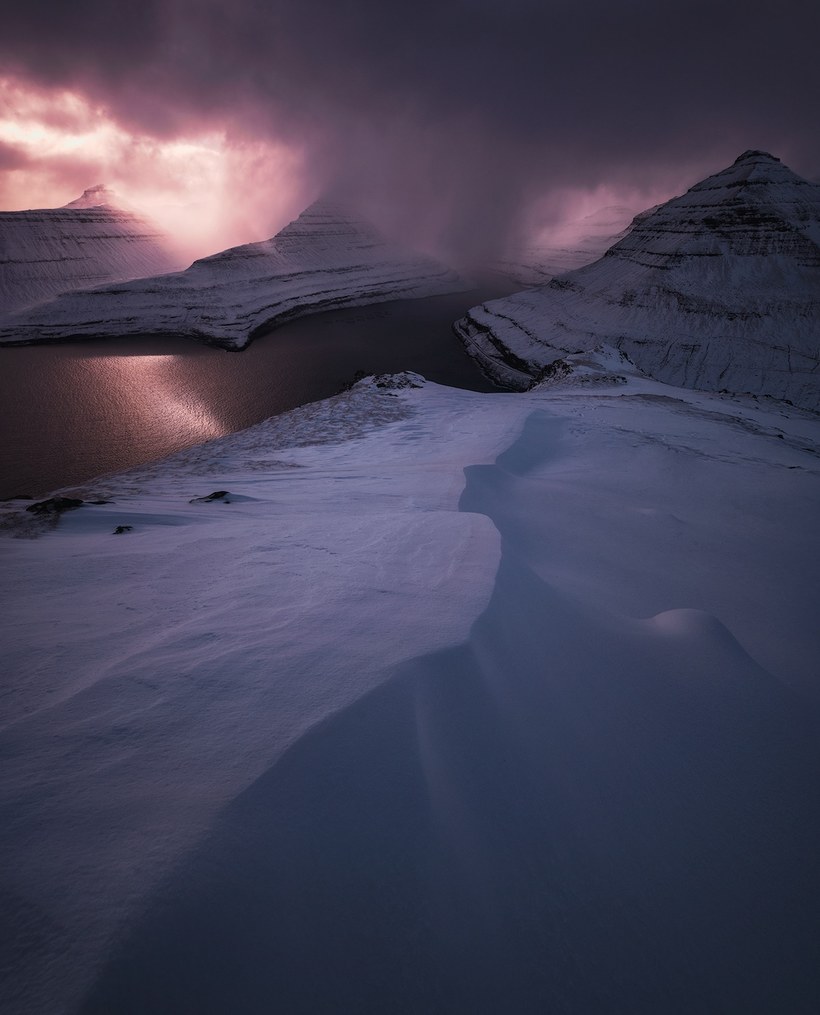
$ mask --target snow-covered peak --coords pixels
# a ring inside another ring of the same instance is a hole
[[[731,165],[696,184],[683,197],[675,200],[683,201],[690,195],[696,195],[696,200],[716,203],[724,200],[725,192],[735,191],[737,199],[752,203],[773,205],[791,205],[817,191],[817,186],[799,176],[777,158],[766,151],[749,150],[740,155]],[[812,199],[818,201],[816,192]]]
[[[638,367],[657,379],[684,386],[771,395],[817,411],[820,401],[820,186],[798,176],[773,155],[749,150],[727,168],[708,177],[683,194],[634,219],[631,229],[596,262],[556,278],[543,287],[472,309],[457,328],[470,349],[497,380],[515,387],[527,386],[544,368],[569,353],[585,352],[604,342],[626,352]]]
[[[171,250],[168,238],[158,227],[127,206],[104,184],[86,189],[82,196],[62,207],[19,211],[0,212],[0,314],[22,310],[71,291],[170,271],[180,266]]]
[[[387,246],[384,239],[371,224],[342,203],[326,198],[320,198],[305,209],[299,216],[280,231],[272,241],[276,249],[282,254],[289,257],[343,256],[347,259],[354,250],[367,251],[369,258],[375,255],[381,247],[385,248],[383,252],[387,257]]]
[[[121,203],[113,191],[104,184],[99,184],[86,189],[80,197],[62,206],[67,209],[84,209],[100,207],[107,207],[116,208],[120,207]]]
[[[749,273],[771,275],[772,262],[751,260],[758,257],[785,256],[789,265],[820,266],[820,187],[800,177],[776,158],[763,152],[748,151],[727,168],[696,184],[685,193],[636,218],[630,231],[607,251],[606,257],[636,260],[645,265],[677,267],[688,257],[733,255],[742,258],[738,282],[742,285],[749,280]],[[725,271],[731,262],[723,260],[722,264]]]
[[[315,201],[305,209],[290,223],[277,234],[277,238],[290,235],[325,234],[337,235],[341,230],[360,232],[375,235],[374,228],[347,206],[340,202],[324,197]]]
[[[762,163],[781,163],[780,159],[768,152],[762,150],[748,149],[735,159],[734,166],[743,163],[755,162]]]
[[[445,294],[470,287],[455,271],[434,260],[386,241],[368,223],[343,206],[325,199],[315,202],[270,240],[237,246],[196,261],[186,271],[154,277],[143,277],[124,285],[108,286],[70,295],[26,313],[7,318],[0,325],[0,342],[26,342],[84,336],[97,337],[130,334],[185,335],[229,348],[243,348],[261,329],[306,313],[382,301]],[[83,218],[98,218],[103,209],[81,213]],[[62,211],[63,215],[77,215],[76,209]]]
[[[234,268],[245,263],[255,273],[258,259],[278,261],[283,265],[309,264],[313,268],[319,261],[327,265],[341,263],[354,263],[358,260],[396,257],[396,248],[389,246],[372,225],[343,204],[324,198],[315,201],[270,239],[236,246],[199,259],[193,265],[194,269],[204,268],[211,272],[216,266],[230,263]]]

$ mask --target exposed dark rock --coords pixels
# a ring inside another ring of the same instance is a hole
[[[229,499],[230,495],[229,491],[219,490],[220,491],[215,491],[208,495],[191,499],[188,503],[204,503],[218,501],[225,503],[230,503]]]
[[[75,509],[83,505],[84,501],[78,498],[64,497],[55,497],[42,501],[27,506],[26,511],[39,516],[58,515],[66,511]]]
[[[404,371],[399,373],[378,375],[374,378],[376,387],[386,390],[398,390],[410,388],[422,388],[425,383],[425,378],[419,374],[409,371]]]
[[[372,386],[385,391],[392,391],[410,388],[422,388],[427,380],[421,375],[412,371],[403,371],[396,373],[382,374],[365,373],[357,370],[351,388],[361,383],[367,386]]]

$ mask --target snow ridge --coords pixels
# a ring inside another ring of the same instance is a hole
[[[548,285],[475,307],[455,327],[470,351],[493,378],[513,388],[526,389],[545,367],[569,353],[585,352],[605,343],[624,351],[643,372],[668,383],[697,389],[745,392],[789,400],[806,409],[820,409],[820,186],[801,178],[765,151],[747,151],[730,166],[634,221],[632,228],[596,262],[553,279]]]
[[[0,212],[0,312],[18,311],[50,299],[64,292],[166,272],[179,266],[166,244],[166,238],[156,226],[121,205],[115,195],[103,184],[85,190],[83,195],[61,208]]]
[[[260,330],[294,317],[318,311],[396,299],[436,295],[469,289],[469,285],[450,269],[428,257],[388,244],[372,227],[335,203],[320,199],[273,238],[231,248],[194,262],[186,271],[71,294],[31,311],[0,320],[0,343],[26,343],[82,337],[147,334],[185,336],[230,349],[243,349]]]
[[[820,480],[815,418],[783,405],[676,389],[629,373],[627,363],[603,349],[597,366],[626,374],[619,387],[595,383],[508,396],[447,389],[408,374],[364,379],[352,389],[134,472],[97,481],[43,538],[4,540],[4,678],[0,734],[1,1009],[5,1015],[268,1012],[803,1012],[820,1010],[816,915],[820,906],[816,582]]]

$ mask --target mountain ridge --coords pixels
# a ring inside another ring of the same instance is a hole
[[[0,313],[20,312],[69,291],[170,271],[180,266],[169,248],[167,237],[156,225],[126,206],[103,184],[88,189],[78,198],[59,208],[0,212]]]
[[[319,311],[395,299],[437,295],[471,288],[455,271],[428,257],[402,248],[383,239],[371,225],[335,203],[320,198],[271,239],[229,248],[196,261],[187,270],[65,295],[29,311],[0,318],[0,345],[61,340],[69,338],[151,334],[188,337],[229,349],[243,349],[260,331],[297,316]]]
[[[625,352],[640,369],[658,380],[687,387],[770,395],[818,412],[820,406],[820,186],[800,178],[773,155],[750,149],[729,166],[646,214],[637,216],[630,230],[593,263],[557,277],[544,286],[472,308],[454,327],[471,353],[493,379],[512,388],[526,389],[553,361],[606,344]]]

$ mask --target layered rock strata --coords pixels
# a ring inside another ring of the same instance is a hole
[[[0,313],[6,313],[23,309],[51,299],[61,293],[173,270],[180,265],[169,249],[166,238],[157,227],[133,212],[119,207],[115,196],[100,184],[85,191],[81,197],[61,208],[0,212]]]
[[[294,317],[329,309],[404,298],[430,296],[468,289],[470,285],[453,271],[429,257],[387,243],[373,228],[330,201],[317,201],[270,240],[235,247],[197,261],[185,271],[69,294],[32,310],[0,320],[0,343],[16,343],[130,335],[164,335],[185,336],[226,348],[241,349],[262,330]]]
[[[820,410],[820,186],[799,177],[769,153],[748,150],[730,166],[636,220],[630,231],[594,263],[553,279],[547,285],[472,308],[455,326],[470,352],[493,379],[511,388],[526,389],[557,359],[607,344],[627,354],[640,369],[658,380],[685,387],[773,396],[815,411]]]

